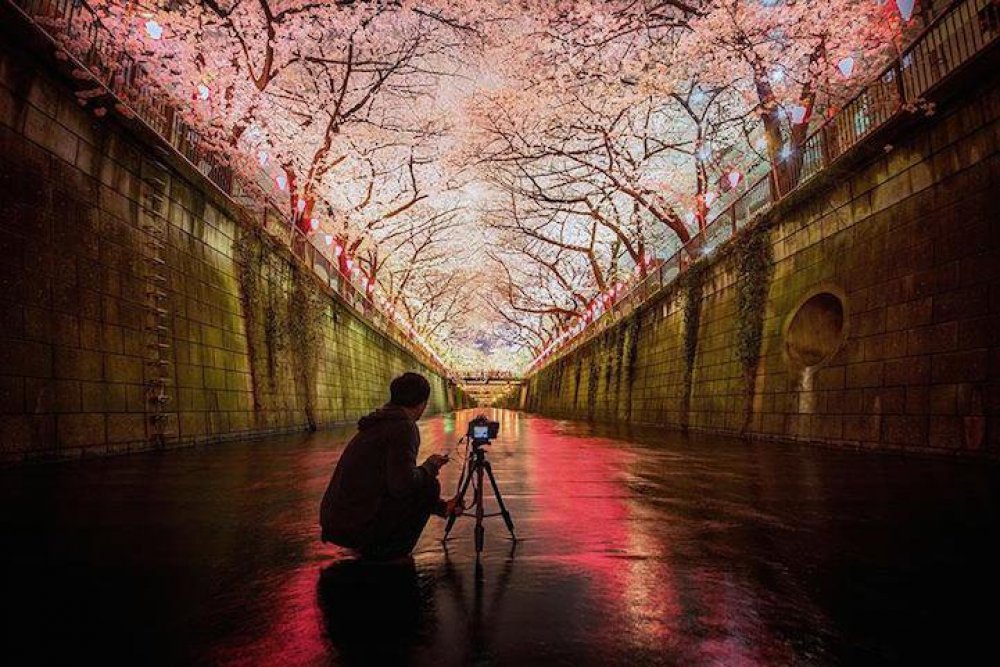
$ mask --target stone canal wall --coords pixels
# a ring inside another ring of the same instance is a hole
[[[532,375],[518,398],[521,407],[551,415],[607,421],[650,423],[712,431],[880,448],[960,452],[997,458],[1000,446],[1000,172],[997,151],[1000,140],[1000,90],[992,73],[983,72],[976,87],[939,100],[936,115],[913,117],[868,142],[856,159],[776,208],[756,226],[708,258],[621,325]]]
[[[253,232],[258,221],[245,220],[194,174],[164,166],[166,155],[137,140],[112,121],[81,108],[63,81],[9,46],[0,46],[0,461],[60,458],[160,447],[300,429],[353,420],[387,399],[389,379],[406,370],[424,371],[433,381],[432,411],[446,411],[462,400],[456,389],[367,324],[284,251]]]

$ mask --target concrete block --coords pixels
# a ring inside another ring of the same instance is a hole
[[[207,424],[206,417],[204,412],[189,412],[187,413],[181,413],[179,417],[179,434],[181,438],[203,437],[207,431]]]
[[[888,305],[886,309],[886,331],[897,331],[931,324],[933,302],[930,297],[919,299],[903,303]]]
[[[906,414],[913,415],[921,415],[929,413],[930,399],[930,388],[926,386],[906,386],[906,404],[905,408]]]
[[[105,375],[108,382],[131,384],[142,384],[143,380],[143,374],[144,360],[141,358],[115,354],[104,354]]]
[[[863,355],[864,360],[868,361],[899,358],[907,354],[908,333],[904,331],[894,331],[872,336],[862,339]]]
[[[7,456],[23,453],[33,448],[36,418],[25,415],[11,415],[0,419],[0,454]]]
[[[103,382],[83,382],[81,385],[82,411],[87,412],[105,412],[109,409],[107,400],[108,388],[113,385]]]
[[[82,413],[58,415],[56,419],[58,443],[60,448],[81,447],[100,445],[106,443],[105,420],[105,414]]]
[[[898,445],[926,446],[928,438],[928,418],[924,416],[906,416],[888,415],[883,418],[883,440],[887,443]]]
[[[942,384],[940,385],[932,385],[929,389],[929,407],[928,414],[937,415],[956,415],[958,403],[958,384]]]
[[[59,158],[72,164],[76,157],[78,139],[74,134],[59,124],[51,117],[43,113],[33,106],[28,106],[26,111],[24,129],[25,136],[43,147]]]
[[[932,357],[932,382],[937,383],[980,382],[987,380],[989,354],[987,350],[974,350],[945,354],[937,354]]]
[[[120,413],[112,413],[107,416],[107,439],[109,443],[132,442],[142,441],[146,439],[146,418],[143,414]]]
[[[946,322],[940,324],[913,330],[907,331],[907,354],[912,356],[932,354],[938,352],[947,352],[957,348],[959,327],[957,322]]]
[[[863,362],[848,365],[846,375],[846,387],[850,388],[861,387],[872,387],[881,386],[883,382],[883,376],[884,366],[883,362]]]
[[[0,342],[0,368],[7,374],[14,376],[44,378],[51,377],[53,373],[52,347],[43,343],[29,341],[8,339]]]
[[[1000,315],[993,315],[985,317],[963,320],[958,323],[958,338],[957,345],[958,349],[986,348],[995,344],[1000,330]]]
[[[0,414],[19,414],[25,412],[25,407],[24,378],[18,377],[0,376]]]
[[[961,417],[947,416],[931,416],[930,421],[930,427],[928,439],[928,444],[932,447],[958,449],[963,447],[965,438],[964,427],[964,421]]]
[[[933,304],[933,322],[943,322],[983,316],[989,314],[989,284],[979,284],[936,295]]]

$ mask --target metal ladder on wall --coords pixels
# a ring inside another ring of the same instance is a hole
[[[172,362],[170,356],[172,339],[167,287],[168,281],[165,256],[169,223],[166,215],[168,176],[167,169],[158,164],[150,164],[143,160],[140,184],[140,221],[144,239],[143,248],[144,281],[146,298],[144,324],[145,369],[144,376],[146,424],[146,433],[149,446],[162,449],[170,436],[170,417],[167,408],[171,400]]]

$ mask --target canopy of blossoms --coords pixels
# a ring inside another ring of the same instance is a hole
[[[283,194],[289,218],[357,267],[378,290],[380,303],[403,313],[415,330],[458,370],[518,370],[550,342],[555,332],[582,319],[595,296],[620,287],[695,236],[718,201],[766,164],[785,164],[790,179],[809,129],[834,111],[893,57],[921,21],[915,0],[482,0],[174,0],[160,1],[88,0],[125,50],[145,63],[162,96],[179,107],[217,153],[250,181],[264,171]]]

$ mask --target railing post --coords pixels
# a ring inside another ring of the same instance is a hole
[[[768,173],[770,204],[771,205],[775,204],[780,198],[780,194],[777,175],[777,171],[774,165],[771,165]]]
[[[902,70],[900,66],[902,60],[902,56],[896,60],[892,66],[893,75],[895,80],[897,95],[897,104],[894,112],[900,109],[907,103],[905,87],[903,81]]]
[[[820,153],[822,162],[821,168],[825,169],[831,164],[834,158],[832,150],[830,135],[830,128],[834,126],[834,123],[827,123],[822,126],[817,134],[821,144],[821,149]]]

